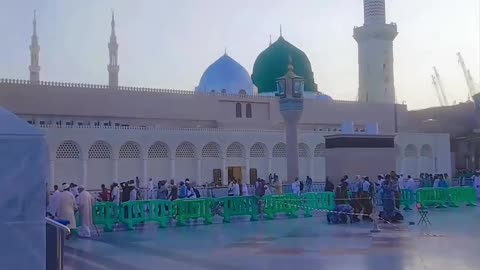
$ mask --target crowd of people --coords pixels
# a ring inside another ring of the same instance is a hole
[[[80,236],[90,237],[93,225],[92,218],[92,209],[95,202],[112,202],[118,205],[124,202],[146,199],[147,200],[157,199],[162,200],[191,199],[200,198],[201,194],[196,184],[188,179],[181,181],[177,185],[173,179],[168,182],[164,180],[159,181],[155,184],[151,178],[147,181],[146,192],[141,193],[140,181],[137,176],[136,179],[119,183],[113,182],[108,189],[103,183],[100,191],[95,197],[82,186],[64,183],[59,187],[55,184],[53,193],[47,195],[47,215],[53,218],[66,221],[70,229],[77,229]],[[327,177],[323,191],[335,193],[336,210],[328,216],[328,220],[334,223],[346,223],[349,216],[351,222],[372,221],[373,206],[380,200],[384,210],[379,213],[381,218],[387,222],[393,222],[401,219],[400,206],[401,190],[406,189],[415,192],[418,187],[448,188],[450,181],[447,174],[434,174],[422,173],[418,183],[409,175],[405,177],[393,171],[387,174],[379,175],[376,181],[372,181],[368,176],[351,178],[347,175],[341,178],[337,186]],[[284,185],[276,174],[269,174],[268,180],[258,178],[252,187],[235,178],[230,179],[227,189],[227,196],[247,196],[254,195],[259,197],[272,194],[278,195],[283,194]],[[313,191],[313,180],[308,175],[303,182],[297,177],[291,184],[292,193],[299,195]],[[474,186],[480,195],[480,171],[476,171],[473,176]],[[205,185],[206,197],[214,197],[212,189]],[[81,223],[77,228],[76,215],[80,217]]]
[[[92,209],[96,199],[82,186],[78,186],[73,183],[69,184],[63,183],[60,190],[55,184],[53,193],[49,196],[47,196],[47,207],[46,216],[63,222],[72,230],[77,230],[79,236],[84,237],[91,237],[91,233],[93,225],[92,214]],[[77,212],[82,223],[77,227],[76,214]]]
[[[358,175],[352,180],[347,174],[341,179],[339,185],[335,187],[333,183],[327,178],[324,191],[335,192],[335,196],[336,210],[327,216],[329,222],[334,223],[347,223],[349,218],[352,223],[359,222],[361,219],[365,221],[372,221],[372,216],[373,207],[379,199],[383,205],[383,209],[378,216],[386,222],[394,222],[403,219],[400,212],[401,189],[411,190],[413,193],[418,187],[416,182],[410,175],[405,178],[402,174],[398,175],[393,171],[388,174],[383,174],[378,176],[374,183],[367,175],[362,177]]]

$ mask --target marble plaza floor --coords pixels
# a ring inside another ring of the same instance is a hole
[[[285,219],[272,221],[240,222],[229,224],[200,225],[191,227],[159,229],[150,228],[130,232],[126,231],[104,233],[99,237],[91,240],[75,239],[67,241],[65,253],[65,270],[135,270],[166,269],[185,270],[196,269],[229,270],[252,269],[299,270],[308,269],[397,270],[403,269],[442,270],[452,269],[459,270],[480,270],[480,207],[462,207],[455,209],[435,209],[430,211],[429,217],[433,225],[428,228],[408,225],[408,221],[418,221],[419,217],[417,213],[407,214],[404,222],[396,225],[381,224],[381,233],[371,234],[372,223],[340,225],[327,225],[325,215],[312,218]]]

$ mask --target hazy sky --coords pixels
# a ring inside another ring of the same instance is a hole
[[[106,84],[108,80],[107,68],[108,60],[107,45],[110,33],[110,10],[115,10],[119,47],[120,85],[193,90],[205,69],[223,53],[226,46],[230,55],[251,72],[256,56],[267,47],[270,33],[274,40],[278,38],[279,24],[283,24],[283,34],[286,39],[304,51],[310,59],[319,89],[337,99],[354,100],[357,94],[358,82],[357,45],[352,37],[353,27],[363,25],[362,0],[170,0],[4,0],[0,9],[0,77],[28,79],[29,53],[28,49],[32,28],[31,24],[33,9],[37,9],[38,30],[41,49],[41,80]],[[467,100],[468,92],[462,72],[457,62],[456,53],[461,51],[476,82],[480,80],[480,40],[480,0],[387,0],[387,20],[398,23],[399,34],[394,43],[396,93],[398,102],[406,101],[410,109],[439,105],[430,78],[434,64],[438,68],[443,80],[449,102]]]

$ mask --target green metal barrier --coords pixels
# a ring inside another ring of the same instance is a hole
[[[332,192],[320,192],[316,193],[312,192],[310,193],[306,193],[301,196],[304,200],[304,212],[305,210],[304,216],[307,217],[312,217],[313,211],[318,210],[327,210],[331,211],[334,210],[335,206],[334,197],[334,193]]]
[[[458,207],[459,204],[465,204],[468,206],[476,206],[475,202],[477,201],[475,189],[468,187],[452,187],[450,188],[424,188],[418,189],[416,196],[417,196],[417,202],[423,207],[435,206],[438,208],[444,208],[448,206],[453,207]]]
[[[128,230],[133,230],[135,225],[141,224],[145,223],[146,219],[145,220],[145,215],[149,201],[130,201],[126,202],[122,202],[120,206],[119,217],[119,221],[127,225]]]
[[[435,198],[437,198],[437,203],[436,207],[439,208],[447,208],[449,204],[450,201],[449,190],[448,188],[434,188]]]
[[[199,199],[186,199],[174,200],[173,204],[175,211],[177,223],[178,226],[183,226],[191,219],[203,218],[204,224],[211,224],[213,216],[212,213],[212,208],[214,200],[209,198],[201,198]]]
[[[264,202],[265,206],[264,212],[266,216],[266,218],[270,220],[274,219],[277,214],[282,213],[286,213],[288,217],[292,218],[296,218],[298,210],[303,206],[303,202],[302,198],[294,194],[284,194],[282,195],[267,195],[262,198]]]
[[[410,206],[415,203],[415,197],[414,193],[411,190],[403,189],[401,191],[401,204],[404,208],[402,209],[406,211],[412,210],[412,208]]]
[[[424,208],[428,207],[437,206],[439,198],[435,196],[438,196],[438,193],[435,193],[435,189],[433,188],[419,188],[416,193],[417,201],[423,209]]]
[[[93,207],[92,215],[93,219],[93,223],[97,225],[104,225],[104,231],[109,232],[113,231],[113,225],[118,222],[118,213],[119,207],[115,203],[111,202],[97,202]]]
[[[453,205],[458,206],[458,204],[465,204],[468,206],[476,206],[476,204],[477,198],[475,189],[471,187],[451,187],[453,188],[449,188],[449,192],[451,200]]]
[[[147,205],[148,209],[145,214],[145,222],[157,222],[161,228],[167,227],[167,223],[172,219],[174,210],[172,202],[168,200],[150,200]]]
[[[228,197],[224,197],[217,200],[223,207],[223,222],[228,223],[231,221],[231,217],[236,216],[251,216],[250,221],[257,221],[258,217],[259,201],[257,197],[253,196],[232,196]]]

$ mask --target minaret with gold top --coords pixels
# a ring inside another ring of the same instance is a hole
[[[118,58],[118,48],[119,46],[117,42],[117,39],[115,31],[115,20],[113,11],[112,10],[111,27],[111,33],[110,40],[108,45],[109,53],[109,64],[107,68],[108,69],[109,77],[109,86],[112,88],[117,88],[118,86],[118,75],[119,71]]]
[[[299,175],[298,144],[298,132],[297,134],[298,123],[302,115],[304,106],[303,91],[304,93],[304,78],[296,75],[294,69],[291,58],[289,60],[288,71],[284,76],[277,79],[276,83],[279,99],[280,111],[284,119],[286,128],[287,158],[287,182],[293,182]]]
[[[30,75],[30,82],[33,84],[38,84],[40,81],[40,73],[39,56],[40,48],[37,33],[36,11],[34,9],[33,28],[33,33],[31,39],[30,51],[31,59],[31,63],[29,67]]]

